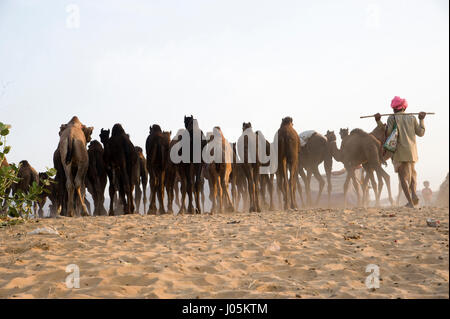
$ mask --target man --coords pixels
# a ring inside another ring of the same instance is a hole
[[[391,106],[395,114],[388,117],[386,131],[386,136],[390,136],[394,128],[394,123],[397,123],[398,136],[396,150],[393,155],[392,160],[395,170],[398,174],[400,183],[408,203],[406,207],[414,208],[414,206],[418,204],[419,200],[416,193],[416,186],[417,174],[415,170],[415,164],[418,160],[416,141],[416,135],[422,137],[425,132],[424,119],[427,113],[423,112],[419,112],[419,123],[413,115],[400,115],[404,113],[408,105],[406,99],[395,96],[391,102]],[[377,112],[375,119],[378,125],[383,125],[380,120],[382,116]]]
[[[429,186],[431,186],[430,185],[429,181],[424,181],[423,185],[424,185],[425,188],[422,191],[422,197],[424,198],[425,206],[429,206],[431,205],[433,193]]]

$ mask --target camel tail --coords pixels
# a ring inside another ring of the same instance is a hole
[[[69,138],[68,141],[67,148],[68,146],[67,152],[66,159],[65,161],[66,165],[70,164],[71,160],[72,162],[73,151],[75,140]]]

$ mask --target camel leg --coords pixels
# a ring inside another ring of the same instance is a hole
[[[325,183],[318,169],[318,167],[314,167],[312,172],[313,172],[315,178],[318,180],[319,184],[319,192],[315,202],[315,206],[318,206],[320,201],[323,189],[325,185]]]
[[[302,207],[306,207],[307,205],[305,202],[303,195],[302,188],[299,178],[297,178],[297,183],[298,191],[300,198],[302,206]],[[309,190],[307,190],[306,185],[306,180],[307,178],[305,174],[303,169],[299,169],[299,174],[303,181],[305,185],[305,192],[307,197],[310,196]]]
[[[64,167],[66,177],[66,181],[67,199],[67,216],[72,217],[74,216],[74,184],[72,180],[72,168],[71,164],[69,164],[65,166]]]
[[[163,214],[165,213],[164,204],[164,172],[160,172],[157,177],[156,180],[156,195],[158,199],[159,208],[158,210],[158,214]]]
[[[344,206],[346,209],[347,205],[347,194],[350,180],[353,176],[353,170],[346,168],[347,172],[346,179],[344,183]],[[359,201],[359,188],[357,192],[358,196],[358,203]]]
[[[332,157],[330,156],[328,157],[326,157],[324,161],[324,168],[326,173],[327,185],[327,190],[328,194],[327,201],[327,206],[330,207],[331,203],[331,199],[332,185],[331,181],[332,163],[333,165]]]
[[[86,168],[82,167],[79,167],[76,174],[74,182],[75,189],[77,193],[78,196],[77,201],[78,199],[78,204],[81,205],[81,214],[84,216],[89,216],[86,204],[85,203],[85,194],[84,175],[85,177],[87,170],[87,166]]]
[[[354,188],[355,191],[357,196],[357,206],[361,206],[360,186],[360,184],[355,175],[354,171],[353,169],[351,176],[352,181]]]
[[[291,163],[291,167],[289,169],[290,173],[289,180],[289,188],[291,203],[291,209],[296,210],[298,209],[297,206],[295,194],[296,194],[296,183],[298,179],[298,175],[294,166],[293,168]]]
[[[228,189],[229,182],[228,180],[224,178],[223,180],[222,189],[223,189],[225,193],[225,197],[227,204],[227,205],[231,212],[233,212],[235,211],[235,207],[234,204],[231,199],[231,196],[229,188]]]
[[[135,191],[135,209],[138,214],[140,210],[140,204],[142,196],[142,191],[140,187],[140,181],[139,170],[136,169],[134,173],[134,176],[132,176],[133,180],[134,187]],[[145,204],[144,206],[144,212],[145,210]],[[136,167],[139,168],[139,166]]]
[[[114,215],[114,211],[113,207],[115,199],[116,192],[113,184],[110,181],[109,189],[110,203],[109,212],[109,216],[113,216]]]
[[[312,206],[311,188],[311,184],[312,170],[310,169],[305,170],[307,171],[305,184],[305,188],[307,196],[307,206],[310,207]]]
[[[179,213],[183,213],[186,211],[186,207],[185,204],[187,188],[186,181],[187,180],[183,179],[182,178],[180,187],[181,197],[181,201],[179,205]]]
[[[274,176],[272,173],[269,177],[268,189],[269,189],[270,202],[269,211],[273,211],[274,210],[273,197],[273,184]]]
[[[150,175],[150,191],[151,189],[150,198],[150,202],[148,212],[148,214],[152,214],[156,213],[156,191],[157,193],[156,186],[156,178],[152,172]]]
[[[390,177],[388,173],[381,167],[380,168],[380,173],[382,176],[386,185],[388,192],[389,199],[391,206],[394,206],[394,201],[392,195],[390,180]]]
[[[373,190],[375,195],[376,203],[376,207],[380,206],[379,205],[380,197],[378,190],[377,185],[373,172],[373,170],[369,170],[367,173],[368,176],[369,174],[369,178],[372,185]],[[367,190],[367,195],[368,197],[369,193]],[[364,201],[364,204],[366,204],[366,201]],[[368,201],[368,198],[367,199]]]

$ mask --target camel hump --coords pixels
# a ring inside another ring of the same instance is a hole
[[[350,135],[357,135],[362,136],[364,137],[369,135],[368,133],[361,129],[357,128],[355,129],[353,129],[350,133]]]
[[[78,117],[77,116],[73,116],[72,119],[67,123],[70,124],[81,124],[81,123]]]

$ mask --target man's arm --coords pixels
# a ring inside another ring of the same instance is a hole
[[[419,115],[419,123],[416,118],[414,118],[415,130],[415,134],[420,137],[424,136],[425,130],[424,119],[426,114],[424,112],[420,112]]]
[[[395,120],[394,116],[390,115],[387,121],[386,134],[386,136],[390,136],[393,130],[394,126]]]

